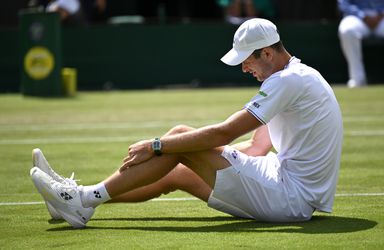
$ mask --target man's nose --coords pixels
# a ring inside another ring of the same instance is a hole
[[[242,63],[242,69],[243,73],[247,73],[248,71],[248,67],[244,64],[246,63]]]

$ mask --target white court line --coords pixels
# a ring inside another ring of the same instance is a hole
[[[200,199],[193,197],[182,197],[180,198],[156,198],[149,201],[151,201],[155,202],[168,201],[197,201]],[[350,194],[337,194],[334,196],[339,197],[352,197],[379,196],[384,196],[384,193],[354,193]],[[44,204],[44,202],[40,201],[38,202],[0,202],[0,206],[12,206],[31,205],[37,205]]]
[[[358,131],[360,130],[353,131],[354,130],[350,131],[345,131],[344,134],[346,136],[353,136],[351,137],[360,136],[383,136],[384,134],[384,130],[366,130]]]
[[[187,121],[147,121],[139,122],[141,121],[125,123],[123,122],[101,123],[72,123],[64,124],[66,123],[54,124],[10,124],[0,125],[0,131],[31,131],[62,130],[78,130],[101,129],[120,129],[143,128],[161,128],[165,127],[168,128],[175,125],[180,124],[211,124],[216,123],[221,121],[219,120],[201,120]]]
[[[0,206],[12,206],[27,205],[37,205],[44,204],[44,202],[2,202],[1,201]]]
[[[346,193],[347,194],[337,194],[334,196],[339,197],[347,197],[362,196],[384,196],[384,193],[354,193],[350,194]]]
[[[120,142],[137,141],[148,137],[148,135],[145,136],[135,135],[134,136],[104,137],[80,137],[75,138],[71,137],[65,138],[61,137],[55,138],[49,138],[27,139],[10,139],[0,140],[0,145],[22,145],[45,144],[65,144],[70,143],[74,144],[89,143],[115,142]]]
[[[39,201],[37,202],[0,202],[0,206],[11,206],[28,205],[37,205],[44,204],[44,202],[43,201]],[[192,201],[199,200],[198,198],[192,197],[186,197],[182,198],[156,198],[149,201],[156,201],[154,202],[161,201]]]
[[[371,122],[384,121],[384,115],[379,115],[381,116],[343,116],[343,122]]]

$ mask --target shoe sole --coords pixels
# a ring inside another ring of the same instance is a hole
[[[50,173],[50,170],[44,165],[46,164],[50,167],[47,160],[46,159],[42,152],[39,148],[36,148],[32,150],[32,158],[33,166],[35,166],[39,168],[44,172],[52,177]],[[44,162],[44,164],[40,164],[42,163],[43,160]]]

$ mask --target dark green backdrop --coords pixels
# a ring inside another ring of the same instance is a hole
[[[152,24],[90,27],[86,28],[62,28],[62,66],[78,68],[78,89],[101,89],[105,87],[111,87],[122,89],[152,88],[166,85],[181,84],[189,84],[193,86],[249,85],[258,84],[250,75],[243,75],[240,66],[232,67],[227,66],[220,62],[219,58],[231,48],[233,34],[237,27],[222,23],[199,23],[195,24],[180,24],[158,25]],[[301,22],[277,23],[284,42],[288,50],[307,64],[317,68],[330,83],[345,83],[347,79],[347,71],[345,61],[341,53],[337,33],[337,23]],[[20,87],[19,59],[20,60],[18,31],[14,29],[0,30],[0,92],[18,91]],[[381,57],[384,53],[384,46],[380,43],[372,43],[364,49],[368,73],[371,82],[384,82],[384,78],[380,72],[382,68]]]

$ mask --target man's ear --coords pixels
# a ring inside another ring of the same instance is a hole
[[[262,58],[263,57],[265,58],[263,59],[270,60],[272,59],[274,54],[274,50],[270,47],[265,47],[267,48],[264,48],[261,54]]]

